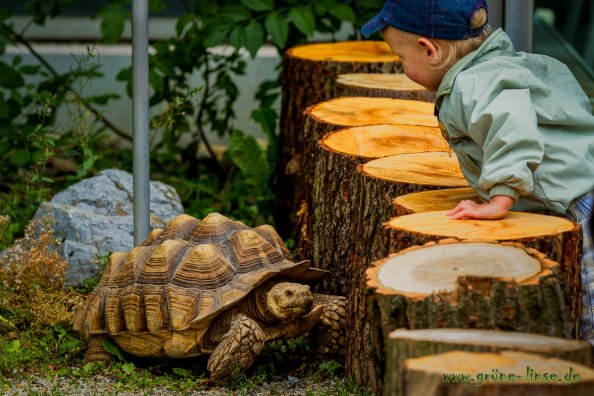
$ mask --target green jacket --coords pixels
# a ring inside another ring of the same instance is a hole
[[[495,195],[506,195],[515,199],[514,210],[564,214],[572,200],[594,189],[594,121],[589,100],[574,77],[565,65],[550,57],[515,51],[507,34],[498,28],[480,47],[457,62],[446,74],[436,94],[436,101],[442,133],[457,156],[463,173],[469,183],[485,202]]]

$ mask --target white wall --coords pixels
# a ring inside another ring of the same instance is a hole
[[[48,19],[44,26],[31,25],[27,28],[25,37],[35,43],[34,48],[57,70],[63,72],[77,65],[74,57],[83,57],[87,55],[88,47],[94,47],[98,55],[104,77],[95,81],[84,90],[83,95],[97,95],[109,93],[118,93],[121,99],[110,101],[110,105],[99,108],[113,124],[132,135],[132,100],[127,96],[124,83],[115,79],[120,70],[131,65],[131,45],[127,44],[106,45],[96,44],[100,38],[100,23],[96,20],[78,17],[59,17],[54,19]],[[246,74],[235,80],[239,90],[239,96],[234,108],[236,115],[235,127],[260,139],[264,138],[259,126],[250,119],[250,113],[258,104],[254,96],[259,85],[263,81],[273,79],[277,72],[276,67],[280,61],[280,56],[272,45],[265,45],[260,50],[254,60],[244,52],[246,63]],[[151,39],[166,39],[174,35],[175,18],[152,18],[149,22],[149,35]],[[317,35],[312,38],[317,41],[336,39],[345,41],[353,32],[353,27],[343,23],[343,28],[334,37],[327,35]],[[17,54],[21,55],[26,63],[35,63],[34,59],[24,47],[8,47],[5,58],[10,59]],[[19,16],[12,18],[16,31],[23,29],[31,18]],[[65,125],[69,122],[67,111],[63,109],[58,112],[58,122]],[[211,134],[208,140],[214,144],[224,144],[225,140]],[[130,39],[130,27],[127,23],[123,36],[123,40]],[[201,79],[197,76],[194,81],[195,86],[201,85]],[[214,49],[220,51],[230,50],[222,46]],[[279,107],[278,101],[275,106]]]
[[[101,64],[101,70],[104,76],[91,82],[83,91],[84,96],[116,93],[120,95],[120,99],[110,101],[107,106],[97,107],[111,122],[131,136],[132,132],[132,101],[126,92],[124,83],[115,78],[121,69],[131,66],[131,46],[124,44],[117,45],[95,45],[94,52],[97,56],[93,61]],[[246,56],[246,75],[237,78],[236,83],[239,89],[239,97],[234,107],[237,117],[235,126],[258,137],[262,137],[259,127],[249,117],[252,109],[256,107],[254,96],[259,84],[263,81],[272,78],[276,73],[275,68],[280,59],[274,47],[263,47],[256,58],[252,59]],[[82,58],[87,56],[87,48],[93,44],[46,43],[33,45],[36,50],[57,70],[63,72],[77,66],[75,58]],[[30,55],[26,49],[19,47],[9,47],[5,56],[5,60],[9,61],[17,54],[23,58],[24,63],[36,63],[35,59]],[[58,114],[58,123],[65,126],[69,123],[67,111],[62,108]],[[218,144],[223,143],[218,137],[213,135],[210,139],[211,143]],[[196,86],[200,86],[202,82],[199,77],[195,77],[192,83]]]

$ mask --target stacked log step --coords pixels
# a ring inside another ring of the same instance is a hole
[[[467,329],[451,328],[453,329],[431,329],[413,330],[399,329],[390,333],[386,344],[386,372],[384,386],[384,394],[399,396],[405,394],[403,387],[405,381],[403,377],[405,361],[429,355],[434,355],[456,350],[460,351],[497,353],[503,350],[510,350],[530,353],[564,360],[568,362],[568,367],[575,366],[574,362],[587,368],[592,365],[590,344],[585,341],[570,340],[530,333]],[[494,367],[483,371],[491,375]]]
[[[279,139],[280,150],[276,173],[277,177],[276,189],[279,199],[278,228],[283,238],[287,238],[289,231],[289,217],[293,208],[294,176],[286,173],[286,169],[296,155],[302,152],[304,143],[303,130],[304,124],[303,111],[309,106],[335,97],[335,79],[338,74],[351,73],[398,73],[402,71],[400,59],[391,53],[389,46],[381,41],[349,41],[345,42],[309,44],[295,47],[285,52],[283,59],[282,91]]]
[[[368,204],[360,198],[361,190],[361,179],[357,174],[357,167],[371,160],[386,156],[432,152],[444,152],[449,148],[436,127],[408,125],[371,125],[367,126],[349,128],[330,133],[320,140],[315,173],[313,199],[313,221],[312,225],[313,243],[313,261],[317,267],[329,270],[334,274],[325,280],[322,287],[324,292],[347,295],[347,284],[351,282],[347,270],[354,259],[354,253],[358,238],[360,219],[360,215]],[[390,212],[389,199],[382,205]],[[402,168],[407,159],[397,165]]]
[[[412,125],[419,129],[415,136],[437,145],[433,104],[402,97],[433,101],[430,95],[410,83],[405,77],[369,74],[393,68],[401,72],[398,58],[391,58],[386,45],[379,44],[381,56],[370,62],[368,41],[297,47],[285,53],[280,137],[281,151],[276,185],[280,202],[279,223],[291,225],[290,235],[281,228],[281,235],[296,239],[298,259],[313,259],[314,265],[334,272],[321,289],[349,296],[346,350],[346,374],[380,394],[384,388],[387,394],[515,394],[553,392],[548,394],[581,394],[594,385],[594,374],[578,364],[589,365],[589,347],[581,343],[558,352],[559,338],[549,338],[551,359],[529,353],[546,354],[532,335],[524,345],[523,333],[535,333],[566,338],[577,337],[581,298],[579,259],[581,255],[581,232],[579,225],[563,218],[512,212],[502,220],[450,220],[445,213],[463,199],[480,200],[467,186],[455,158],[438,145],[427,150],[412,145],[412,153],[404,150],[413,140],[382,144],[381,152],[371,150],[377,140],[398,140],[389,124]],[[475,384],[443,383],[444,373],[476,374],[505,369],[517,376],[530,368],[560,375],[569,362],[580,369],[581,383],[537,384],[525,382]],[[518,335],[501,338],[478,335],[483,344],[475,342],[469,334],[462,343],[438,338],[431,344],[407,340],[390,341],[389,334],[397,328],[415,329],[455,327],[500,334],[512,330]],[[503,342],[515,347],[519,352],[501,351]],[[391,363],[383,384],[386,362],[386,345]],[[328,100],[338,94],[346,96]]]
[[[559,396],[590,396],[594,387],[594,371],[588,367],[555,358],[548,358],[528,353],[511,351],[503,351],[499,353],[488,353],[454,351],[441,354],[409,359],[404,362],[403,385],[403,395],[410,396],[466,395],[481,396],[513,396],[536,395]]]
[[[394,215],[391,200],[395,197],[412,192],[467,185],[455,157],[446,152],[427,152],[412,154],[404,154],[380,158],[358,166],[355,178],[358,191],[358,211],[355,215],[359,225],[352,237],[350,256],[346,262],[347,296],[349,303],[349,316],[347,316],[346,353],[346,373],[360,383],[367,383],[367,379],[379,378],[379,373],[375,371],[373,364],[361,364],[362,361],[374,362],[374,352],[369,341],[369,321],[366,322],[365,271],[370,263],[387,255],[389,245],[382,224],[387,221]]]
[[[517,241],[537,249],[559,263],[563,277],[563,284],[572,322],[577,323],[581,309],[580,286],[580,260],[582,248],[582,237],[579,225],[564,218],[523,212],[511,212],[502,220],[451,220],[445,216],[446,211],[453,208],[460,201],[466,199],[480,202],[479,197],[469,188],[456,188],[421,192],[399,196],[392,200],[397,216],[387,224],[386,231],[391,234],[388,252],[394,252],[413,245],[450,237],[461,239],[478,238],[502,241]],[[577,325],[572,336],[577,336]]]
[[[451,239],[446,239],[437,244],[431,243],[402,250],[374,263],[367,271],[367,283],[369,302],[375,309],[369,319],[381,327],[384,337],[392,330],[403,327],[411,329],[426,328],[465,328],[504,329],[544,334],[563,337],[570,337],[572,329],[568,320],[564,297],[561,288],[558,264],[546,258],[544,254],[519,244],[507,243],[462,242]]]
[[[352,73],[338,75],[336,80],[335,93],[337,97],[344,96],[384,97],[434,102],[435,98],[435,93],[427,90],[422,86],[412,81],[403,73],[388,73],[384,74],[378,73]]]
[[[391,203],[393,198],[416,192],[452,187],[468,186],[466,179],[462,175],[456,156],[446,152],[425,152],[427,153],[407,154],[380,158],[366,163],[357,167],[361,180],[362,202],[365,202],[365,208],[360,219],[366,226],[359,238],[358,255],[368,264],[377,259],[383,257],[388,253],[384,238],[385,232],[380,225],[389,220],[395,214]]]
[[[433,242],[401,250],[373,264],[367,271],[367,322],[370,326],[369,334],[361,334],[362,342],[368,341],[376,354],[364,362],[357,362],[352,365],[373,364],[378,376],[361,378],[361,382],[368,385],[379,393],[385,362],[384,353],[385,341],[391,331],[400,328],[416,329],[431,328],[470,328],[508,330],[536,333],[567,338],[571,336],[575,323],[570,321],[561,284],[562,278],[558,263],[547,258],[543,253],[518,243],[509,242],[461,241],[453,239],[445,239],[437,243]]]
[[[510,212],[505,218],[498,220],[451,220],[445,215],[446,211],[431,211],[392,218],[386,225],[386,229],[389,234],[388,252],[397,252],[412,246],[419,245],[445,238],[468,239],[478,239],[498,241],[515,241],[538,250],[559,264],[565,298],[568,306],[569,318],[572,328],[570,336],[578,338],[578,325],[581,309],[581,277],[580,262],[582,246],[582,233],[579,225],[565,218],[522,212]]]
[[[462,188],[456,188],[426,191],[402,195],[393,199],[392,203],[395,210],[395,215],[399,216],[416,213],[431,211],[449,210],[454,208],[457,204],[463,200],[471,200],[480,204],[480,199],[473,189],[469,187]]]
[[[313,259],[312,239],[313,199],[313,189],[318,149],[318,141],[331,132],[349,127],[385,124],[412,125],[432,127],[438,127],[433,111],[433,104],[424,102],[385,98],[343,97],[326,101],[309,107],[305,112],[305,125],[302,135],[304,142],[304,146],[288,165],[286,173],[294,176],[292,216],[294,227],[293,239],[296,241],[298,257],[304,259]]]

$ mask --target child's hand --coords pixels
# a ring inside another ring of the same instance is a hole
[[[460,219],[464,218],[473,219],[501,219],[507,214],[514,202],[512,197],[500,195],[492,198],[490,202],[486,203],[478,203],[468,200],[463,200],[453,209],[447,212],[446,215],[450,217],[450,219]]]

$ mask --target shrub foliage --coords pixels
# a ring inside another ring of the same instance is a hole
[[[111,167],[132,171],[131,131],[121,130],[102,111],[103,106],[119,96],[114,93],[94,96],[88,94],[88,86],[103,77],[100,53],[90,44],[86,56],[74,57],[73,67],[66,71],[55,69],[26,38],[27,29],[58,16],[76,0],[27,0],[25,7],[31,16],[30,22],[18,31],[12,18],[14,10],[0,7],[0,250],[8,248],[0,257],[0,389],[3,375],[14,374],[15,367],[58,371],[69,363],[81,361],[82,341],[70,333],[69,322],[73,311],[80,303],[86,291],[63,289],[65,263],[56,252],[56,243],[49,228],[42,224],[29,222],[40,203],[71,184]],[[173,185],[180,194],[187,213],[199,218],[214,210],[253,226],[264,223],[275,224],[274,211],[274,178],[277,155],[277,102],[280,91],[280,64],[277,75],[261,84],[254,99],[251,116],[266,141],[261,143],[254,138],[255,132],[236,123],[235,105],[239,94],[237,79],[245,75],[247,62],[266,43],[271,43],[281,55],[289,47],[306,42],[318,33],[331,40],[346,21],[354,26],[352,38],[358,38],[357,27],[381,7],[382,0],[371,0],[363,3],[352,0],[181,0],[184,10],[177,19],[173,36],[163,41],[153,42],[149,68],[151,119],[151,178]],[[120,41],[125,25],[131,19],[130,0],[107,0],[94,17],[101,22],[102,42],[108,44]],[[117,78],[131,92],[131,67],[119,71]],[[166,9],[168,1],[150,0],[150,13],[155,16]],[[25,50],[31,56],[7,55],[7,45],[15,45]],[[228,144],[221,153],[209,141],[214,136],[223,138]],[[68,122],[58,125],[55,115],[66,111]],[[88,365],[73,374],[84,375],[95,371]],[[36,240],[32,231],[37,227],[45,228]],[[124,366],[122,373],[137,372],[133,366]]]

